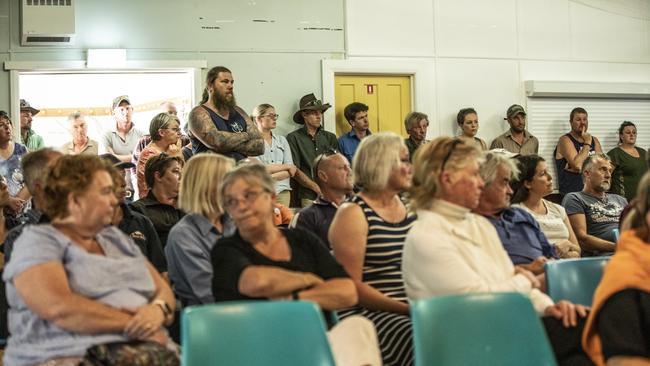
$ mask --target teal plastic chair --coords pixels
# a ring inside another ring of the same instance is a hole
[[[541,322],[529,299],[518,293],[490,293],[444,296],[436,297],[424,300],[417,300],[411,303],[411,311],[413,326],[415,361],[416,366],[467,366],[478,365],[511,366],[518,365],[539,366],[556,365],[555,359]]]
[[[591,306],[593,299],[593,295],[602,277],[604,268],[611,257],[594,257],[592,258],[568,259],[549,262],[545,263],[545,267],[548,295],[555,301],[564,300],[568,300],[574,303],[587,306]]]
[[[213,365],[226,366],[270,366],[279,365],[288,366],[297,365],[331,366],[335,365],[326,335],[326,331],[320,309],[314,303],[297,301],[292,302],[272,301],[247,301],[188,307],[183,311],[181,326],[181,348],[182,366],[209,366]]]

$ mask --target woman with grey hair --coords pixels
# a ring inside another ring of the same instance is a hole
[[[161,153],[165,153],[172,156],[184,157],[177,143],[181,136],[180,122],[176,116],[164,112],[156,115],[151,121],[149,130],[151,138],[151,142],[143,149],[137,161],[136,169],[137,185],[137,197],[144,197],[148,194],[150,187],[148,187],[145,181],[144,174],[146,163],[148,159]]]
[[[273,224],[273,205],[277,196],[272,177],[261,164],[244,164],[226,174],[220,187],[221,201],[225,209],[235,223],[237,230],[233,236],[220,239],[211,252],[213,273],[212,282],[212,292],[215,301],[268,300],[302,300],[316,302],[326,313],[353,306],[358,300],[354,284],[343,268],[329,253],[325,244],[311,232],[301,229],[280,229]],[[342,365],[380,365],[377,343],[372,324],[362,317],[342,320],[332,327],[328,335],[336,363]]]
[[[343,318],[355,314],[362,315],[374,323],[378,334],[384,365],[411,365],[413,360],[411,320],[402,275],[401,263],[403,243],[416,218],[400,199],[399,194],[410,187],[412,174],[408,151],[402,139],[394,133],[377,133],[362,139],[353,160],[353,182],[364,189],[348,203],[344,203],[337,211],[329,231],[329,240],[336,258],[345,268],[354,281],[359,295],[359,304],[339,313]]]
[[[403,268],[406,289],[409,299],[425,299],[433,296],[472,293],[517,292],[529,297],[534,308],[542,320],[559,364],[584,364],[574,362],[587,359],[580,346],[580,339],[586,308],[563,300],[556,303],[539,289],[541,284],[531,272],[514,266],[505,250],[493,225],[483,216],[471,212],[478,207],[484,184],[484,178],[494,179],[498,165],[494,164],[494,174],[480,174],[481,154],[478,147],[461,139],[448,137],[439,137],[419,150],[414,159],[413,184],[411,190],[412,203],[419,217],[408,234],[404,245]]]

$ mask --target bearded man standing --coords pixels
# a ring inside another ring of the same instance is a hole
[[[189,117],[189,129],[192,135],[193,154],[208,151],[212,151],[232,158],[238,161],[250,156],[257,156],[264,153],[264,141],[260,132],[244,110],[237,106],[233,90],[234,86],[234,81],[231,71],[223,66],[216,66],[208,71],[202,103],[191,111]]]

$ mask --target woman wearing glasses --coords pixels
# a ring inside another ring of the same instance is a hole
[[[320,193],[318,185],[294,165],[291,150],[287,140],[284,136],[272,133],[272,130],[276,128],[277,124],[277,120],[279,116],[272,105],[268,104],[260,104],[253,111],[252,116],[262,134],[265,145],[264,154],[257,157],[266,167],[276,183],[276,191],[277,197],[276,202],[286,207],[290,207],[290,178],[294,178],[301,185],[315,192]]]
[[[462,140],[448,137],[439,137],[417,151],[414,161],[413,184],[411,190],[411,203],[417,211],[418,219],[409,233],[404,246],[403,269],[407,292],[410,299],[425,299],[433,296],[483,292],[518,292],[528,296],[541,319],[560,365],[578,365],[589,364],[580,346],[580,337],[586,314],[585,307],[562,300],[556,303],[538,288],[542,285],[531,272],[514,266],[506,252],[493,225],[484,217],[470,212],[478,207],[484,182],[480,175],[481,153],[477,147]]]
[[[225,175],[220,191],[224,207],[236,225],[237,230],[233,236],[220,239],[211,252],[213,273],[212,290],[215,301],[256,300],[302,300],[316,302],[324,311],[333,311],[354,305],[358,301],[354,285],[341,265],[331,256],[326,247],[313,233],[300,229],[280,229],[273,224],[273,206],[276,195],[273,180],[262,164],[247,164],[238,167]],[[363,318],[340,321],[328,334],[337,365],[377,365],[381,364],[372,325]]]
[[[144,173],[147,160],[154,156],[164,153],[173,156],[183,157],[182,153],[177,144],[181,136],[180,122],[176,116],[166,113],[158,113],[151,121],[149,131],[152,140],[142,151],[138,159],[136,168],[137,172],[137,189],[138,187],[137,197],[146,197],[151,187],[148,187],[145,181]]]
[[[415,219],[398,195],[410,187],[412,174],[408,151],[403,139],[394,133],[376,133],[365,138],[361,141],[353,159],[353,175],[355,184],[362,187],[362,191],[338,209],[329,230],[329,240],[336,258],[345,268],[354,281],[359,295],[359,305],[339,313],[343,317],[355,314],[362,315],[374,323],[378,334],[384,365],[412,365],[413,360],[411,324],[408,305],[402,277],[401,259],[404,240]]]
[[[276,128],[277,124],[277,120],[279,116],[273,106],[269,104],[260,104],[253,110],[252,117],[261,133],[264,141],[264,154],[257,157],[266,167],[276,183],[277,202],[287,207],[290,205],[290,178],[296,174],[297,169],[293,162],[290,147],[285,137],[281,135],[272,133],[272,130]]]

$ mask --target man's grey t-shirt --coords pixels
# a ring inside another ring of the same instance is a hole
[[[114,130],[106,131],[102,137],[100,142],[102,145],[102,152],[108,152],[106,148],[112,148],[114,155],[131,155],[138,142],[143,137],[143,132],[142,132],[133,126],[126,135],[124,140],[121,138],[115,129]]]
[[[616,242],[613,230],[619,228],[619,220],[621,212],[627,205],[627,201],[624,197],[614,194],[605,193],[604,198],[597,198],[581,191],[567,194],[562,201],[562,205],[566,210],[568,216],[575,214],[584,214],[587,226],[587,234],[592,235],[607,241]]]

